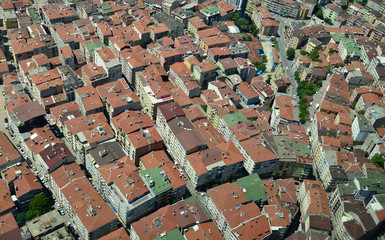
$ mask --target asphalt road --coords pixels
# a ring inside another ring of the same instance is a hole
[[[297,92],[297,83],[294,77],[294,75],[291,64],[291,61],[288,60],[286,56],[286,44],[283,33],[287,21],[285,18],[277,17],[277,18],[280,22],[278,31],[279,37],[277,38],[279,45],[280,50],[279,51],[282,66],[286,72],[286,76],[290,79],[292,88],[291,90],[292,98]]]

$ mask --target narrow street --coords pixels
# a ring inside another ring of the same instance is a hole
[[[282,66],[286,73],[286,76],[290,79],[292,87],[291,92],[293,98],[296,95],[297,83],[294,77],[294,75],[291,64],[291,61],[288,60],[286,54],[286,44],[283,33],[287,21],[286,19],[281,17],[277,17],[277,21],[278,19],[280,21],[279,28],[278,32],[279,36],[277,39],[279,44],[279,48],[280,48],[279,52]]]

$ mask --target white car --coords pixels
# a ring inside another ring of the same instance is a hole
[[[290,67],[286,67],[286,70],[290,69],[288,68]]]

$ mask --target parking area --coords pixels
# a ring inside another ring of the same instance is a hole
[[[267,61],[266,66],[266,70],[267,72],[271,72],[273,68],[272,50],[273,48],[272,43],[269,38],[268,39],[265,35],[264,40],[265,41],[261,41],[262,47],[263,45],[264,53],[266,56]]]
[[[65,222],[63,217],[58,214],[56,210],[53,210],[32,220],[26,223],[27,228],[28,227],[29,231],[34,238],[44,236],[52,232],[56,231],[56,230],[65,226]]]
[[[70,240],[74,239],[70,233],[69,233],[65,227],[61,227],[63,228],[60,228],[55,231],[48,234],[41,238],[39,239],[44,240]]]

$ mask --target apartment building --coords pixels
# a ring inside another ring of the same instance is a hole
[[[98,66],[102,66],[105,72],[107,72],[108,80],[110,82],[115,81],[121,78],[122,68],[118,58],[114,55],[110,48],[102,48],[95,52],[95,64]]]
[[[187,175],[192,182],[195,188],[203,189],[206,186],[210,186],[215,183],[217,184],[224,183],[239,176],[240,173],[243,168],[243,164],[244,158],[239,151],[231,141],[222,143],[212,148],[187,155],[185,170]]]
[[[201,90],[199,86],[195,80],[194,79],[193,73],[187,67],[184,63],[180,62],[181,63],[175,63],[170,66],[170,70],[169,73],[170,77],[170,81],[172,81],[176,87],[178,87],[183,90],[184,93],[190,98],[195,97],[200,95]]]
[[[135,88],[142,105],[144,111],[154,120],[156,119],[157,109],[160,106],[172,102],[173,100],[171,93],[165,86],[162,76],[167,74],[163,68],[159,65],[154,65],[147,67],[144,71],[136,73],[136,86]]]
[[[80,168],[75,162],[61,167],[52,172],[48,183],[52,191],[58,202],[62,205],[63,209],[68,215],[73,225],[82,239],[97,239],[109,233],[114,231],[120,227],[120,222],[112,210],[103,200],[93,187]]]
[[[165,143],[169,150],[169,152],[176,162],[183,167],[185,163],[186,159],[185,160],[186,155],[208,148],[206,141],[200,133],[186,116],[179,104],[175,103],[168,103],[170,104],[163,105],[158,108],[158,115],[156,121],[156,126]]]
[[[281,15],[285,17],[288,17],[296,19],[299,15],[300,8],[300,4],[296,2],[291,2],[283,0],[268,0],[262,2],[262,6],[266,8],[271,12]]]

